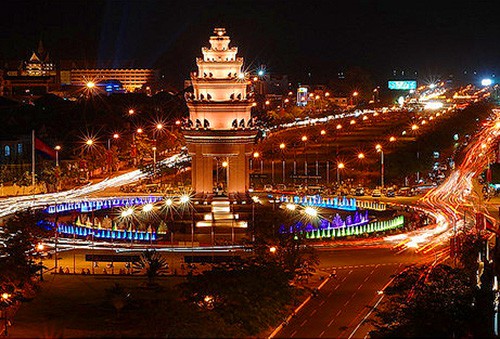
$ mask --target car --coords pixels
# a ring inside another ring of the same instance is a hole
[[[395,197],[395,191],[392,189],[388,189],[386,192],[386,197]]]
[[[355,190],[355,196],[363,196],[365,195],[365,191],[363,187],[357,187]]]
[[[381,197],[381,193],[380,189],[374,189],[372,192],[372,197]]]
[[[273,186],[270,184],[265,184],[264,187],[264,191],[267,192],[272,192],[273,190]]]

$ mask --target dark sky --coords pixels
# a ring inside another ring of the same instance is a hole
[[[465,70],[478,72],[478,76],[494,74],[500,59],[500,22],[494,1],[364,1],[247,1],[243,0],[223,1],[148,1],[144,0],[122,1],[65,0],[9,1],[3,0],[0,16],[0,59],[24,59],[42,37],[45,45],[55,60],[66,59],[97,60],[101,66],[123,66],[125,62],[131,62],[138,67],[159,67],[177,85],[195,69],[194,58],[201,55],[200,47],[208,45],[208,38],[215,26],[224,26],[250,68],[265,64],[270,72],[289,74],[294,81],[304,81],[308,72],[318,81],[325,81],[351,66],[360,66],[382,79],[390,76],[392,68],[419,72],[419,78],[444,76],[450,73],[460,74]]]

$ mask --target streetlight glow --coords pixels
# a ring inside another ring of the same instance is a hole
[[[87,139],[85,143],[87,144],[85,145],[92,146],[94,142],[92,139]]]
[[[326,129],[325,131],[324,129],[320,131],[321,136],[322,135],[326,135]]]
[[[90,89],[94,88],[95,87],[95,83],[91,81],[90,81],[86,83],[87,88]]]
[[[227,161],[223,161],[222,163],[222,167],[225,168],[228,166],[228,162]]]
[[[60,151],[61,150],[61,146],[59,145],[57,145],[53,148],[57,151]]]
[[[188,203],[190,201],[190,197],[187,195],[185,194],[180,197],[180,202],[184,204],[184,203]]]
[[[344,163],[340,163],[337,165],[338,169],[344,169],[345,167]]]
[[[307,136],[303,135],[305,136],[302,136],[301,140],[304,142],[306,142],[308,140]]]
[[[113,136],[114,139],[118,139],[119,138],[119,134],[118,133],[114,133]]]
[[[289,210],[292,211],[296,210],[296,205],[292,203],[287,203],[285,207]]]
[[[37,250],[39,251],[43,251],[44,249],[44,244],[42,243],[38,243],[37,246]]]
[[[365,157],[364,153],[359,153],[357,157],[359,158],[357,159],[364,159]]]
[[[152,211],[154,206],[152,205],[154,204],[149,203],[145,205],[144,205],[142,209],[144,213],[145,211],[146,213]]]
[[[160,130],[163,128],[163,124],[162,123],[158,123],[156,126],[157,129]]]
[[[253,153],[253,157],[256,158],[258,158],[260,156],[259,151],[258,153],[257,151]]]
[[[305,214],[306,214],[311,217],[316,217],[318,213],[318,211],[314,208],[309,206],[304,209]]]
[[[165,203],[167,206],[171,206],[173,203],[172,199],[168,198],[165,202]]]
[[[390,142],[392,142],[396,141],[396,138],[393,136],[392,135],[389,139]]]
[[[273,254],[277,251],[277,248],[274,246],[273,246],[269,248],[269,252]]]
[[[285,149],[286,146],[285,143],[281,143],[279,146],[279,147],[281,150]]]

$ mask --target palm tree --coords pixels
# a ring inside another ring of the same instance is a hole
[[[169,267],[166,259],[164,258],[158,253],[154,250],[147,250],[142,253],[138,262],[133,263],[133,274],[145,274],[148,279],[148,286],[153,286],[156,284],[154,282],[155,278],[168,272]]]

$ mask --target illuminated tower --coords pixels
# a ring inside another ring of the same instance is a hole
[[[189,124],[183,129],[189,152],[192,157],[192,186],[196,193],[212,193],[217,186],[228,193],[239,192],[246,192],[249,187],[249,160],[257,132],[253,125],[251,114],[252,101],[251,94],[247,92],[248,81],[243,70],[243,58],[237,56],[237,47],[229,47],[230,39],[225,33],[225,28],[214,28],[214,36],[210,36],[210,48],[202,47],[203,57],[195,59],[199,70],[190,74],[194,93],[189,93],[186,98],[190,114]]]

